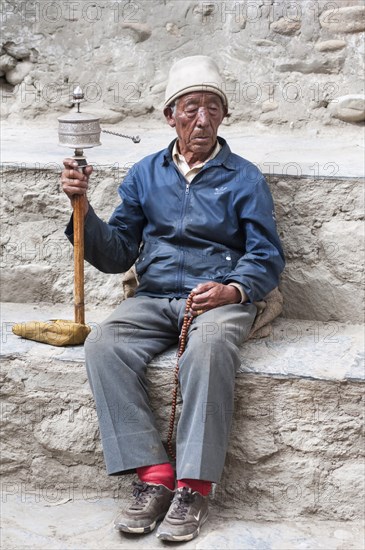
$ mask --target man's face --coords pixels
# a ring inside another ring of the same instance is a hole
[[[216,144],[218,128],[227,113],[219,96],[213,93],[201,92],[194,92],[185,95],[177,99],[175,113],[173,114],[171,108],[167,107],[164,111],[165,116],[170,126],[175,127],[178,138],[180,153],[184,155],[187,159],[191,159],[196,162],[205,160],[209,155]]]

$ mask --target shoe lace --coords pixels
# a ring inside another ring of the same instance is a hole
[[[139,482],[133,481],[132,484],[134,488],[133,491],[133,496],[135,497],[135,501],[132,505],[131,508],[136,510],[143,509],[146,503],[148,502],[150,495],[155,493],[156,489],[154,486],[150,485],[145,482],[137,481]]]
[[[174,501],[174,505],[173,509],[169,515],[169,517],[176,519],[180,519],[184,520],[189,509],[190,504],[194,501],[194,497],[193,497],[191,489],[185,487],[181,488],[183,489],[175,493]]]

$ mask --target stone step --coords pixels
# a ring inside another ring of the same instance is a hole
[[[164,544],[157,539],[154,532],[146,535],[126,535],[114,529],[113,521],[119,510],[126,502],[120,499],[84,497],[73,494],[61,500],[60,495],[26,492],[14,494],[9,486],[7,493],[3,493],[2,516],[3,533],[2,538],[2,547],[7,550],[29,548],[51,550],[88,550],[111,549],[133,550],[167,548]],[[348,522],[308,520],[263,522],[247,520],[232,514],[223,514],[213,505],[210,509],[208,520],[202,528],[199,537],[183,544],[185,550],[209,550],[226,548],[232,550],[291,550],[296,549],[363,550],[364,530],[363,522],[359,521]]]
[[[230,143],[233,151],[257,163],[267,177],[275,201],[278,226],[287,261],[281,284],[284,299],[284,316],[288,318],[310,319],[360,323],[363,319],[362,264],[364,204],[363,181],[363,139],[359,137],[328,136],[252,133],[238,125],[222,127],[222,134]],[[67,303],[72,301],[73,285],[73,269],[72,248],[64,235],[64,228],[69,219],[71,210],[68,199],[60,190],[59,176],[63,157],[71,153],[57,146],[56,128],[34,126],[25,132],[22,126],[6,125],[4,132],[4,149],[1,168],[3,185],[0,190],[4,204],[2,279],[2,300],[24,303],[40,301]],[[117,187],[133,163],[163,147],[174,137],[174,131],[168,136],[164,125],[149,127],[147,121],[140,121],[139,129],[126,129],[125,133],[138,131],[143,137],[140,145],[104,134],[104,147],[91,149],[87,158],[96,165],[90,182],[89,198],[97,213],[107,221],[118,202]],[[86,264],[85,271],[85,299],[88,304],[116,305],[123,297],[121,275],[105,274]],[[21,139],[22,148],[17,147]]]
[[[237,378],[234,418],[223,478],[215,488],[214,501],[224,511],[234,511],[253,521],[267,520],[274,521],[314,518],[324,520],[359,520],[362,507],[363,459],[362,433],[363,367],[363,331],[361,326],[298,320],[278,319],[274,325],[272,335],[265,339],[247,342],[242,348],[242,365]],[[105,473],[94,406],[84,367],[83,347],[59,348],[21,339],[11,334],[11,323],[33,319],[70,318],[70,306],[60,306],[4,303],[2,308],[3,418],[4,428],[2,460],[4,482],[20,491],[23,485],[43,491],[88,491],[101,498],[118,495],[129,489],[132,476],[108,478]],[[162,437],[166,437],[170,409],[175,353],[173,349],[154,359],[148,371],[151,400]],[[107,314],[108,310],[89,310],[86,315],[89,322],[97,325]],[[115,413],[132,418],[134,409],[126,407]],[[226,414],[220,407],[212,407],[212,414]]]

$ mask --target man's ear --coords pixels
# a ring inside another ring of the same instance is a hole
[[[223,118],[228,118],[232,115],[228,112],[228,109],[226,108],[224,108],[224,114]]]
[[[175,118],[174,117],[173,112],[170,106],[168,106],[164,108],[163,113],[168,124],[173,128],[176,126]]]

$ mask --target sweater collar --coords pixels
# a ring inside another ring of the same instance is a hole
[[[204,167],[211,166],[219,166],[221,165],[230,170],[235,170],[236,168],[232,158],[232,153],[225,139],[219,136],[218,135],[217,139],[220,144],[222,148],[216,156],[212,159],[208,161]],[[163,152],[163,160],[162,165],[167,166],[173,162],[173,151],[177,138],[175,138]]]

